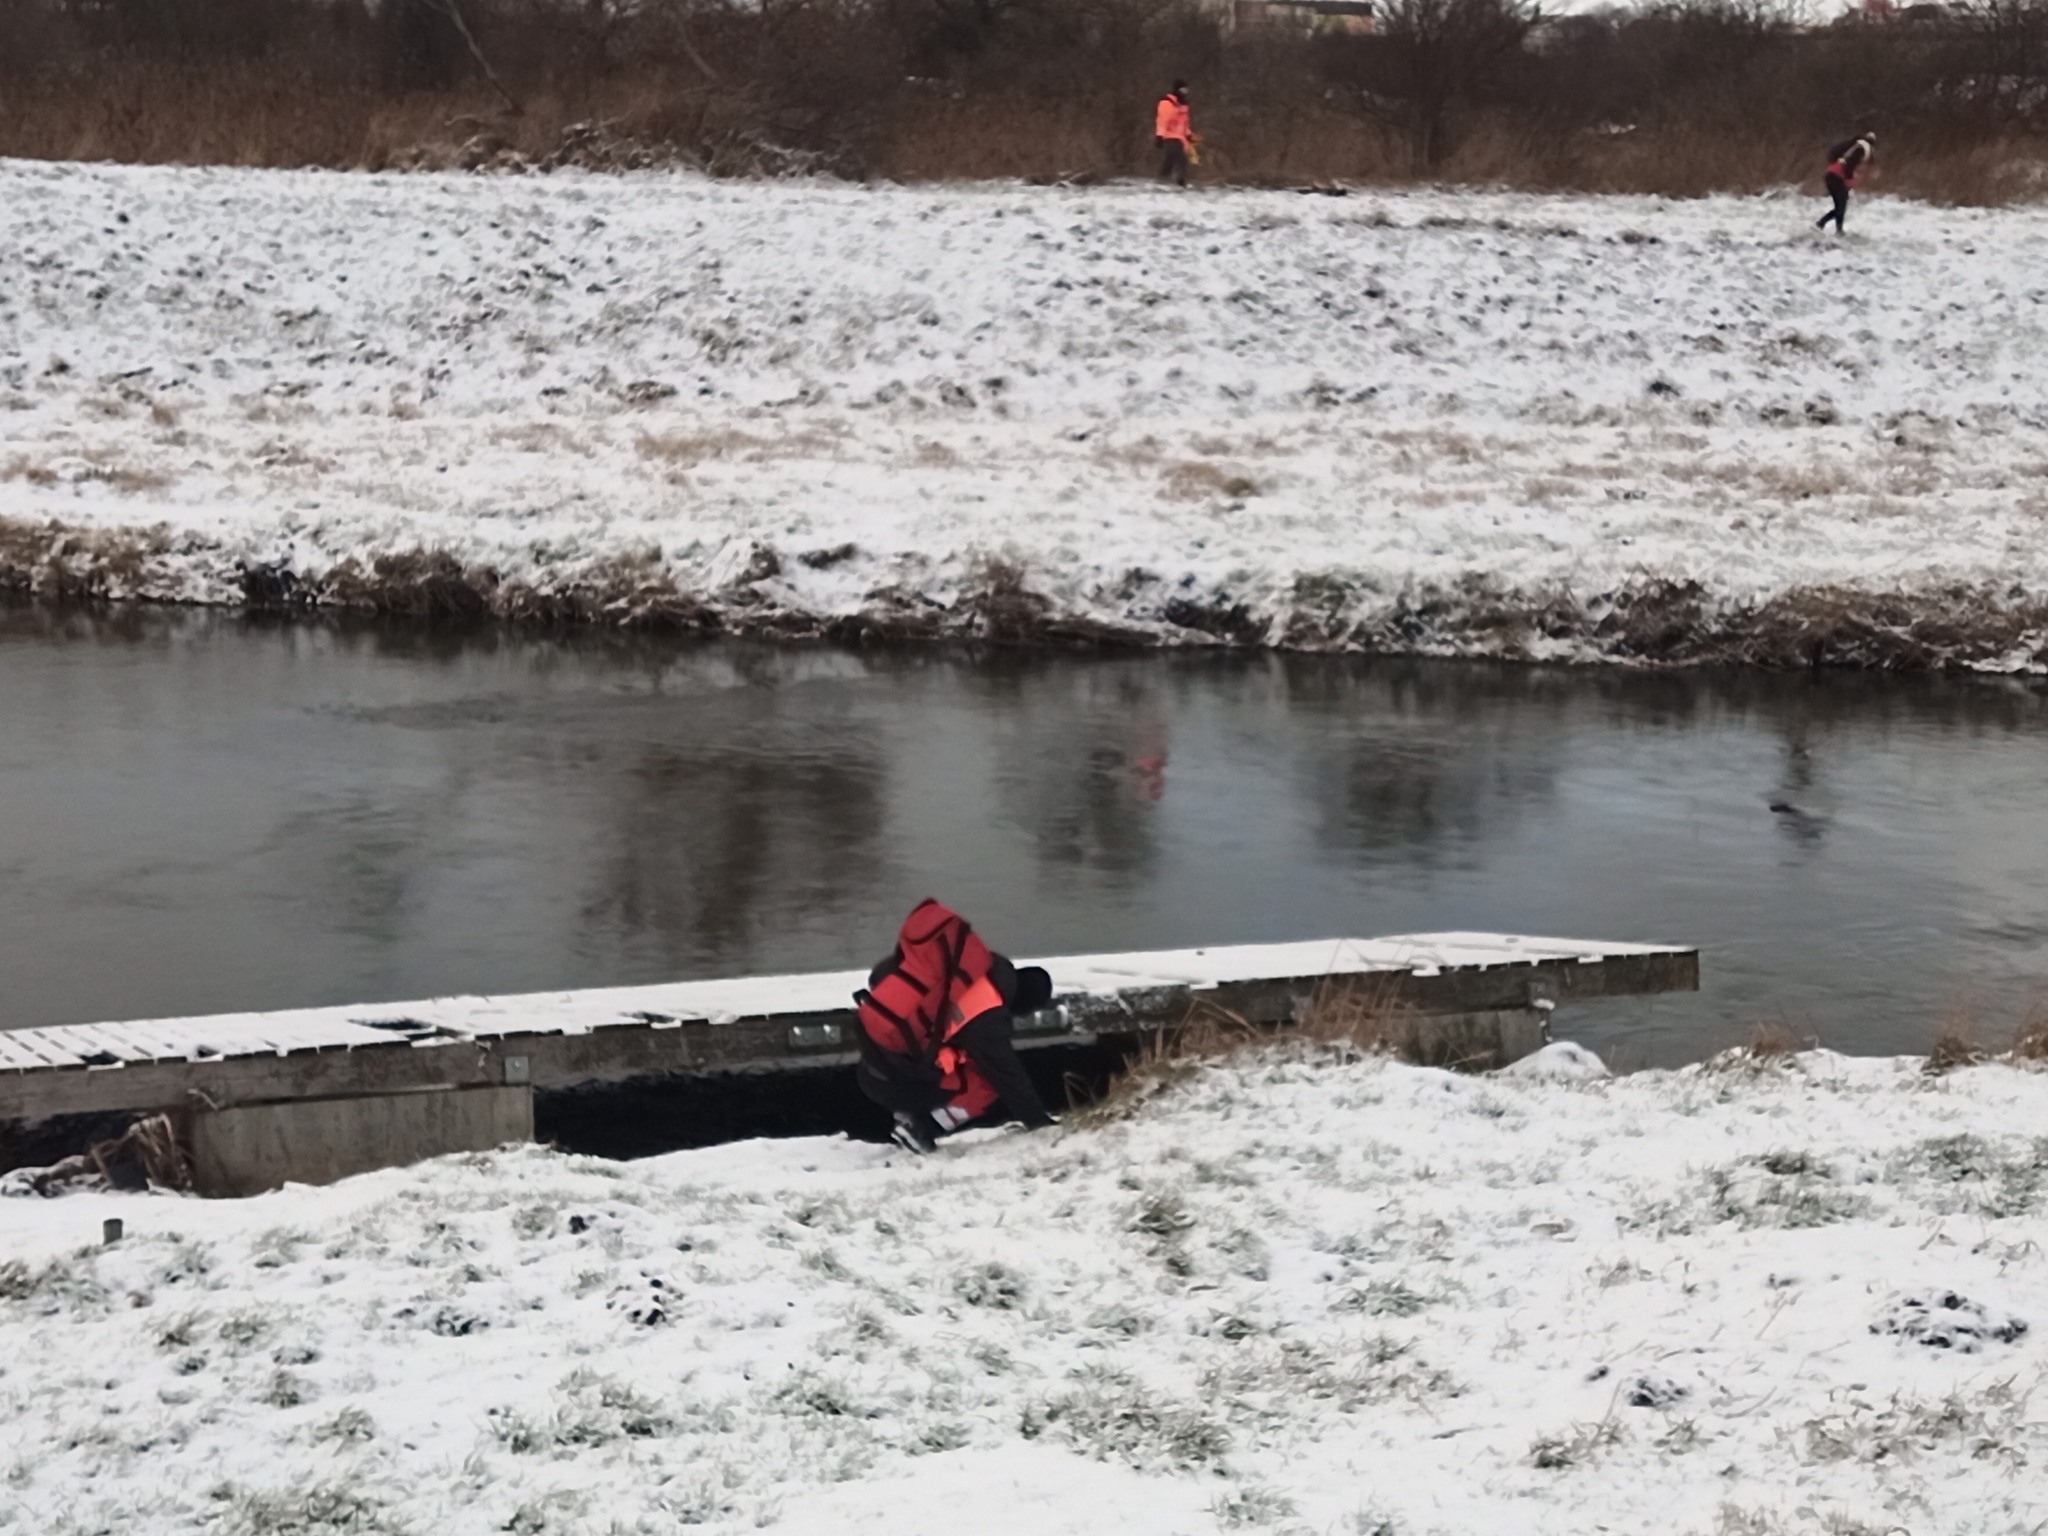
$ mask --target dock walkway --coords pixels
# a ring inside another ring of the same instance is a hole
[[[866,982],[864,971],[835,971],[499,997],[465,996],[414,1002],[0,1031],[0,1122],[33,1123],[65,1115],[231,1106],[504,1085],[547,1091],[646,1078],[821,1065],[852,1058],[852,993]],[[1582,999],[1697,989],[1698,951],[1672,947],[1457,932],[1049,958],[1054,1004],[1020,1023],[1019,1044],[1043,1046],[1178,1026],[1200,1001],[1260,1023],[1284,1023],[1315,989],[1334,981],[1355,984],[1373,998],[1430,1016],[1540,1009]]]

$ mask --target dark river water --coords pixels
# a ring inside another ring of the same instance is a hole
[[[1019,955],[1459,928],[1699,944],[1703,993],[1568,1010],[1558,1027],[1627,1067],[1695,1058],[1775,1021],[1845,1050],[1922,1051],[1946,1012],[2000,1045],[2048,985],[2048,691],[2012,681],[1583,670],[1303,657],[965,655],[249,621],[226,615],[143,610],[100,616],[0,610],[0,1027],[484,992],[510,992],[862,964],[885,948],[904,909],[929,892],[960,906],[997,945]]]

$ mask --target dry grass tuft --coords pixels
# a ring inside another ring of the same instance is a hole
[[[1086,1123],[1121,1119],[1215,1063],[1280,1042],[1297,1042],[1341,1053],[1387,1055],[1414,1064],[1480,1069],[1496,1065],[1491,1054],[1461,1052],[1455,1034],[1436,1029],[1436,1021],[1395,996],[1387,985],[1332,978],[1319,985],[1284,1025],[1255,1021],[1208,1003],[1197,1003],[1180,1025],[1158,1030],[1145,1039],[1104,1093],[1079,1112]]]
[[[0,593],[30,595],[59,602],[96,602],[119,596],[132,596],[156,575],[158,558],[170,548],[171,539],[165,527],[94,529],[78,529],[53,521],[35,523],[0,515]]]
[[[1800,1037],[1781,1021],[1760,1019],[1753,1028],[1750,1041],[1741,1049],[1749,1059],[1757,1061],[1779,1061],[1816,1048],[1819,1042],[1811,1037]]]
[[[735,429],[723,429],[709,432],[642,433],[635,444],[641,457],[692,466],[705,460],[761,453],[770,448],[769,441]]]
[[[1162,495],[1179,500],[1202,500],[1214,497],[1241,500],[1258,495],[1260,488],[1257,482],[1246,476],[1205,461],[1187,461],[1171,467],[1163,476]]]
[[[122,1135],[92,1143],[87,1150],[40,1169],[25,1170],[21,1176],[25,1187],[39,1196],[50,1197],[65,1193],[71,1188],[96,1183],[105,1188],[186,1191],[192,1188],[192,1168],[188,1153],[170,1116],[159,1114],[136,1118]]]
[[[1126,1119],[1146,1104],[1186,1082],[1206,1066],[1273,1039],[1274,1031],[1207,1004],[1197,1004],[1180,1026],[1160,1029],[1144,1039],[1120,1072],[1093,1101],[1082,1104],[1073,1117],[1086,1125]],[[1069,1097],[1074,1098],[1080,1086],[1077,1080],[1069,1080]]]
[[[1409,1062],[1453,1066],[1478,1066],[1478,1060],[1445,1060],[1426,1017],[1397,997],[1389,985],[1327,979],[1295,1014],[1291,1036],[1321,1045],[1343,1047],[1362,1052],[1392,1055]]]
[[[25,455],[17,454],[0,466],[0,481],[21,480],[33,485],[46,486],[57,484],[58,477],[55,471]]]
[[[1970,1015],[1959,1009],[1954,1009],[1945,1014],[1939,1023],[1933,1043],[1923,1068],[1925,1075],[1938,1076],[1960,1067],[1974,1065],[1987,1060],[1989,1054],[1979,1045]]]
[[[962,606],[974,615],[977,628],[985,638],[1001,641],[1022,641],[1037,637],[1053,605],[1049,599],[1029,589],[1025,568],[1014,559],[990,554],[980,559],[972,572],[969,589]]]
[[[2048,1001],[2035,1004],[2015,1031],[2010,1053],[2015,1060],[2048,1061]]]
[[[366,564],[352,555],[330,569],[321,585],[320,600],[342,606],[368,609],[383,614],[435,621],[462,621],[480,619],[490,612],[497,577],[488,570],[469,567],[446,549],[420,549],[376,555]]]

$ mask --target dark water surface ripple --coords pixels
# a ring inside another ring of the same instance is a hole
[[[1699,943],[1706,951],[1703,995],[1579,1009],[1565,1029],[1631,1066],[1695,1058],[1773,1019],[1853,1051],[1923,1050],[1942,1013],[1961,1009],[1997,1044],[2048,988],[2048,692],[2003,680],[1632,672],[1304,657],[955,655],[580,636],[557,639],[139,610],[107,616],[0,610],[0,1027],[483,992],[515,992],[865,963],[917,896],[942,894],[1018,955],[1460,928]]]

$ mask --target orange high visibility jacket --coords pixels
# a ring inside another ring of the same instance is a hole
[[[905,919],[893,957],[869,988],[855,994],[860,1026],[871,1042],[884,1052],[923,1061],[935,1068],[947,1092],[957,1092],[966,1086],[967,1061],[951,1041],[965,1025],[989,1010],[1004,1006],[1004,999],[989,975],[994,957],[963,918],[929,897]]]
[[[1184,143],[1190,138],[1190,107],[1171,92],[1161,97],[1157,105],[1155,119],[1155,137],[1162,139],[1176,139]]]

